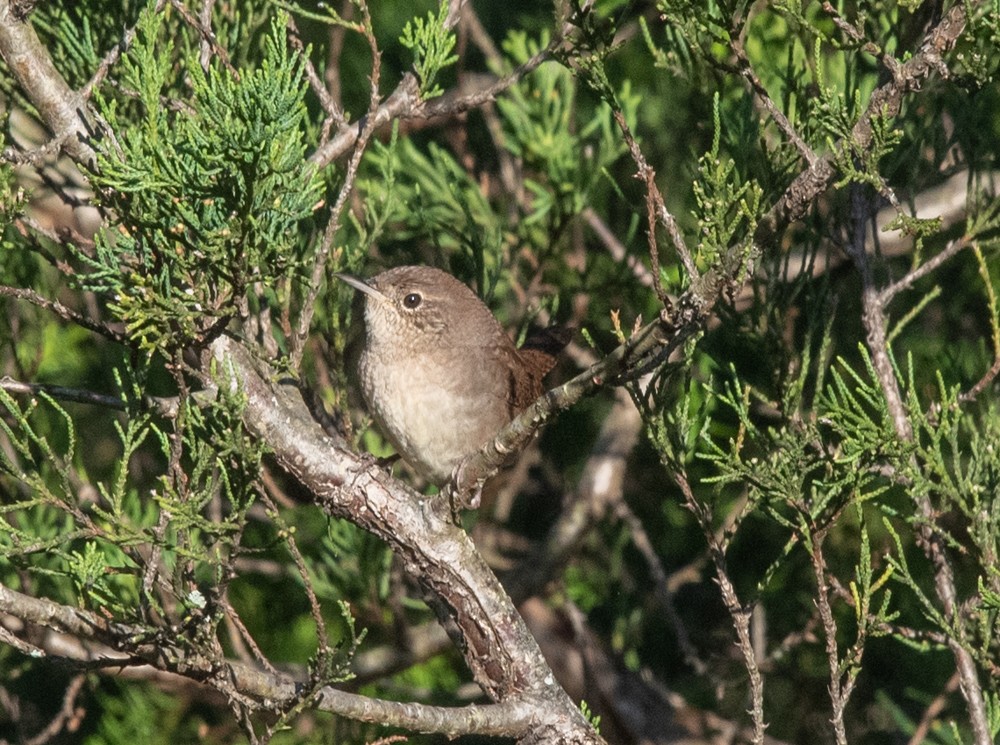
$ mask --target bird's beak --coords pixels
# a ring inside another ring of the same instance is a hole
[[[335,276],[357,290],[366,294],[380,301],[386,300],[385,295],[362,280],[351,275],[340,273],[335,273]]]

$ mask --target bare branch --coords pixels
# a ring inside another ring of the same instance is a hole
[[[615,390],[615,399],[611,410],[605,418],[570,504],[563,509],[540,546],[507,577],[505,584],[515,601],[519,603],[539,591],[569,559],[583,540],[606,514],[609,507],[621,501],[625,473],[626,459],[634,446],[643,422],[624,387]]]
[[[823,545],[826,531],[818,531],[813,535],[809,553],[813,567],[817,590],[816,599],[817,607],[824,631],[830,682],[828,689],[830,695],[833,713],[832,721],[837,745],[847,745],[847,737],[844,720],[844,712],[855,683],[857,670],[849,669],[842,674],[842,669],[837,640],[837,628],[830,602]]]
[[[743,657],[750,684],[751,708],[750,712],[753,725],[753,742],[758,745],[764,742],[766,725],[763,712],[763,680],[751,638],[750,630],[751,608],[741,603],[728,573],[726,556],[722,544],[713,531],[707,507],[698,501],[685,475],[676,471],[671,475],[681,490],[686,505],[696,518],[709,545],[709,552],[716,570],[716,575],[723,601],[730,615],[736,632],[739,649]]]
[[[317,97],[321,106],[331,121],[338,126],[346,125],[342,109],[323,83],[312,62],[306,54],[306,50],[301,38],[297,25],[290,14],[287,21],[290,42],[303,61],[305,72],[310,84],[310,88]],[[342,27],[335,28],[343,34],[346,30]]]
[[[445,94],[423,105],[414,111],[413,115],[425,118],[444,116],[452,116],[470,110],[488,102],[495,100],[498,95],[509,88],[546,61],[552,58],[552,53],[562,43],[562,39],[553,39],[546,48],[542,49],[516,68],[509,75],[470,93]]]
[[[611,255],[617,262],[626,264],[639,283],[652,289],[656,281],[652,272],[643,265],[639,259],[628,253],[626,248],[612,232],[596,212],[590,207],[586,207],[581,214],[582,218],[594,232]]]
[[[963,249],[970,245],[969,239],[964,236],[950,242],[943,250],[892,284],[882,289],[880,293],[879,300],[882,305],[888,305],[897,294],[909,288],[919,280],[932,272]]]
[[[615,506],[615,514],[628,528],[632,542],[643,557],[653,579],[655,595],[673,628],[685,662],[699,675],[704,675],[708,670],[708,666],[701,658],[677,610],[669,577],[643,524],[622,499]]]
[[[419,103],[419,83],[414,75],[407,73],[394,91],[378,108],[373,114],[367,115],[360,120],[339,128],[336,135],[314,151],[310,157],[310,161],[321,169],[348,151],[366,129],[376,130],[394,119],[409,115]]]
[[[785,137],[795,148],[810,167],[816,164],[818,156],[801,137],[778,106],[777,106],[753,68],[746,54],[742,38],[734,35],[731,47],[736,57],[736,70],[747,82],[753,92],[756,99],[767,112]]]
[[[200,64],[206,70],[212,55],[218,57],[222,64],[234,77],[239,78],[239,73],[231,63],[226,49],[220,45],[214,32],[207,23],[211,20],[210,6],[203,5],[203,11],[207,7],[209,11],[207,16],[204,12],[198,17],[192,14],[180,0],[169,0],[172,6],[189,26],[195,29],[202,38],[200,56]]]
[[[126,410],[126,402],[117,397],[85,390],[47,384],[25,383],[11,379],[8,375],[0,378],[0,389],[17,394],[37,395],[43,393],[57,400],[89,404],[122,411]],[[175,397],[144,396],[143,401],[147,408],[169,419],[176,418],[179,402]]]
[[[591,368],[558,387],[545,393],[533,404],[515,418],[478,452],[466,457],[460,465],[452,483],[444,490],[453,503],[459,505],[470,504],[470,498],[493,473],[524,447],[541,425],[559,412],[567,409],[600,387],[623,383],[625,375],[642,367],[651,357],[658,358],[693,333],[698,322],[692,317],[689,324],[678,326],[670,321],[665,311],[658,320],[649,324]]]
[[[190,647],[161,640],[156,643],[133,641],[146,638],[143,628],[110,622],[98,614],[26,595],[0,585],[0,613],[20,619],[27,624],[44,627],[84,640],[100,642],[68,647],[64,641],[52,649],[35,648],[52,657],[63,657],[71,650],[75,661],[89,663],[90,667],[124,669],[143,665],[198,681],[224,692],[231,692],[250,698],[261,710],[290,707],[301,698],[301,683],[286,675],[255,668],[238,662],[209,660],[190,652]],[[504,703],[451,708],[375,699],[325,686],[316,694],[314,706],[318,709],[361,721],[456,736],[462,734],[503,735],[530,733],[538,721],[540,703],[513,695]],[[602,742],[598,737],[590,742]]]
[[[621,111],[615,111],[614,115],[638,170],[637,177],[644,182],[646,189],[647,215],[647,234],[655,289],[660,302],[668,306],[669,300],[663,287],[660,275],[661,264],[659,260],[656,233],[656,223],[662,224],[671,240],[677,255],[692,281],[696,280],[700,275],[683,237],[676,219],[667,209],[661,193],[655,182],[655,172],[646,160],[630,130]]]
[[[125,410],[125,404],[120,398],[85,390],[68,388],[61,386],[23,383],[4,376],[0,381],[0,388],[10,393],[27,394],[32,396],[43,393],[59,400],[90,404],[118,410]]]
[[[43,745],[54,738],[65,729],[71,731],[75,730],[74,722],[77,726],[82,715],[82,710],[78,710],[76,702],[82,688],[88,677],[83,674],[78,674],[71,679],[63,696],[63,701],[59,710],[49,724],[33,737],[24,741],[24,745]]]
[[[30,289],[10,287],[5,285],[0,285],[0,296],[10,297],[29,302],[36,306],[53,313],[63,320],[74,323],[82,327],[99,334],[115,342],[124,343],[125,339],[124,335],[107,324],[93,321],[68,308],[57,301],[51,300],[42,296]]]
[[[418,81],[414,75],[407,73],[394,91],[374,112],[370,112],[358,121],[341,126],[332,138],[318,147],[309,158],[311,162],[322,168],[348,151],[365,130],[375,131],[395,119],[415,117],[425,118],[456,115],[494,100],[498,95],[521,79],[551,57],[553,51],[561,41],[553,40],[549,45],[514,70],[511,74],[470,93],[449,92],[431,102],[425,102],[420,98]]]
[[[949,697],[959,688],[960,680],[960,675],[956,672],[948,681],[943,691],[931,701],[925,710],[918,725],[908,741],[908,745],[919,745],[925,741],[934,722],[946,708]]]
[[[9,0],[0,0],[0,52],[21,88],[36,107],[54,137],[77,162],[86,165],[94,163],[95,155],[87,141],[88,135],[86,105],[81,95],[72,90],[54,66],[48,53],[30,24],[13,11]]]

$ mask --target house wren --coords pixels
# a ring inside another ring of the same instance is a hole
[[[373,418],[400,455],[422,476],[439,485],[446,483],[461,460],[485,444],[543,392],[542,378],[553,367],[556,353],[568,342],[568,330],[544,332],[518,350],[485,304],[466,285],[443,271],[428,266],[403,266],[385,271],[366,281],[342,274],[336,276],[363,293],[363,329],[356,358],[357,376],[364,399]]]

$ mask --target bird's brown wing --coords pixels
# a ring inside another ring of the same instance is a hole
[[[572,338],[575,331],[572,327],[556,325],[531,333],[516,353],[523,364],[512,366],[511,385],[511,397],[514,415],[527,407],[544,392],[543,381],[546,374],[555,366],[559,355]]]

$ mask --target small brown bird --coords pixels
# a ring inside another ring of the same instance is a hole
[[[363,293],[363,327],[356,362],[357,376],[364,400],[377,424],[403,458],[421,475],[437,485],[446,483],[461,460],[487,443],[496,433],[543,392],[542,379],[554,365],[556,356],[570,337],[567,329],[547,330],[518,349],[483,302],[466,285],[447,273],[428,266],[403,266],[385,271],[366,281],[342,274],[336,276]]]

